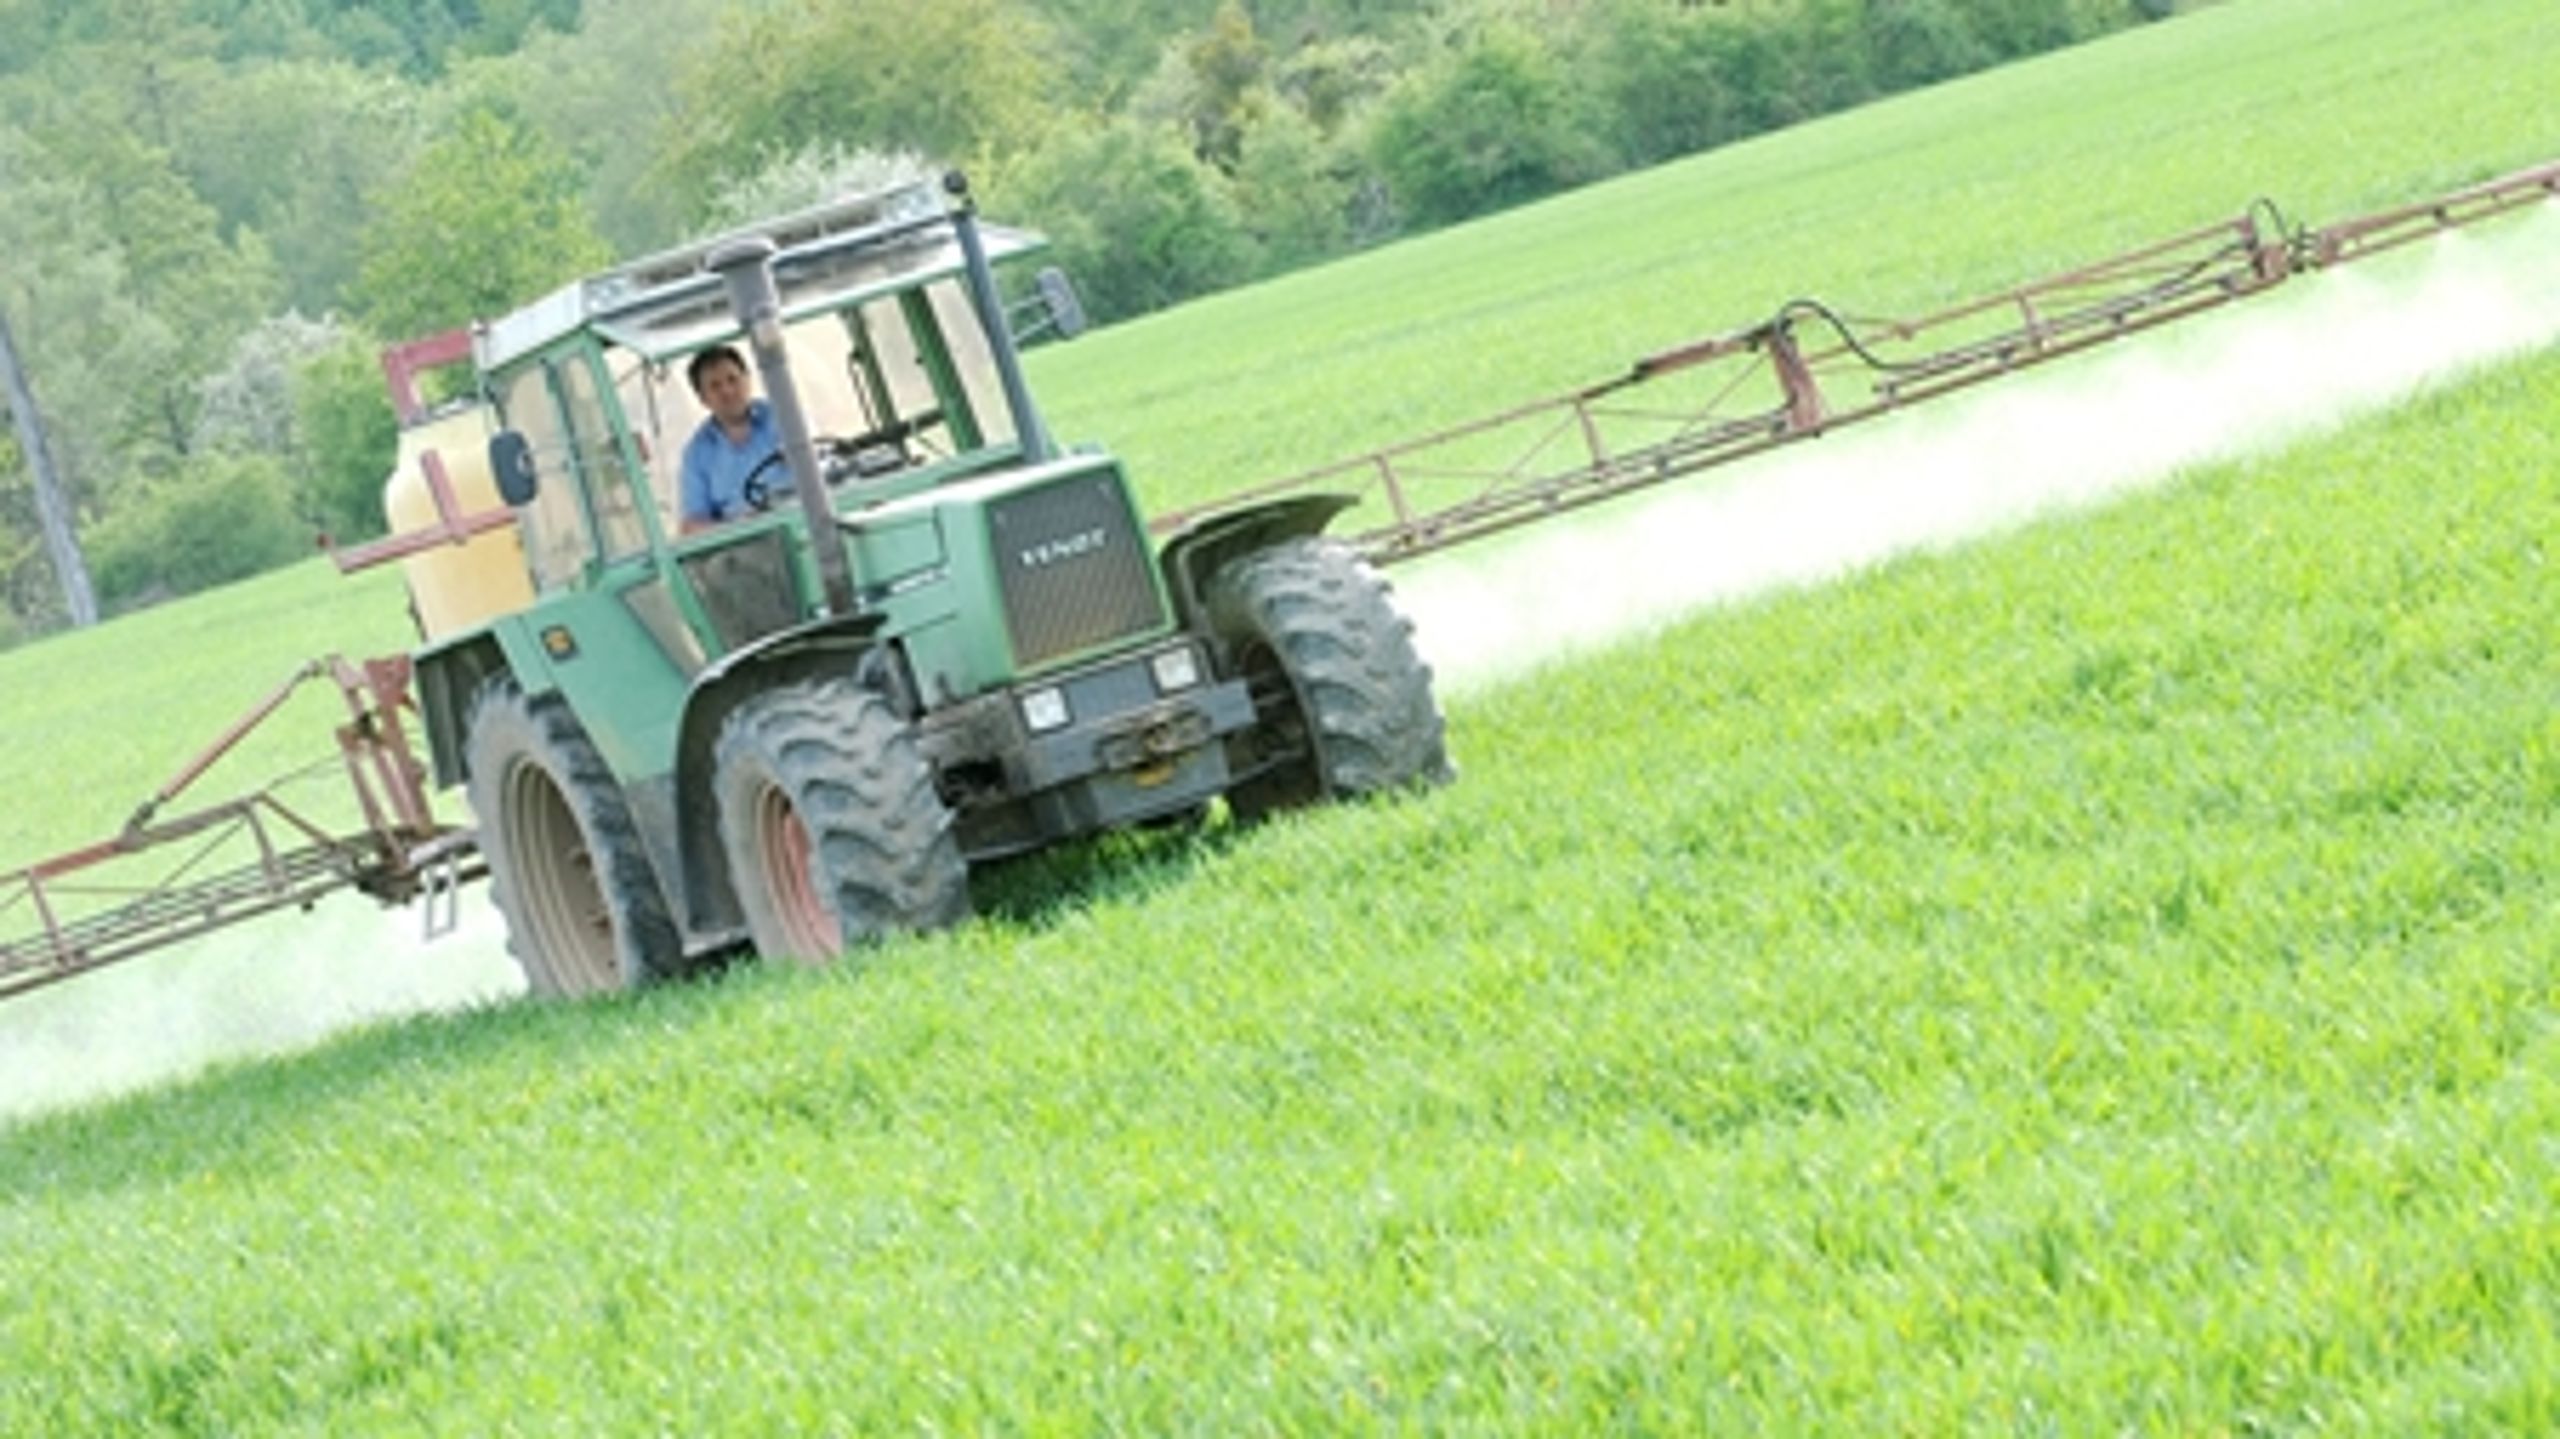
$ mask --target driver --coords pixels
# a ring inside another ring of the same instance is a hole
[[[680,473],[681,532],[690,534],[751,512],[745,489],[750,478],[765,471],[764,485],[769,491],[786,488],[789,482],[780,459],[780,438],[769,403],[752,396],[747,368],[738,350],[724,343],[698,352],[687,365],[687,377],[697,397],[710,412],[684,447]]]

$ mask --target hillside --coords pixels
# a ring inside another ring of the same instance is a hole
[[[49,1360],[0,1373],[0,1431],[1070,1429],[2213,1430],[2538,1431],[2560,1419],[2560,1151],[2560,984],[2551,971],[2560,756],[2544,642],[2560,617],[2544,554],[2559,517],[2560,355],[2548,351],[2282,452],[2205,468],[2114,508],[1719,611],[1453,705],[1461,784],[1423,801],[1095,848],[991,888],[984,922],[823,972],[752,972],[621,1002],[424,1018],[162,1094],[0,1131],[0,1345]],[[1548,388],[1805,288],[1904,309],[2234,209],[2259,188],[2316,217],[2512,166],[2548,143],[2532,78],[2560,44],[2533,6],[2266,1],[2222,8],[1101,334],[1040,360],[1069,431],[1109,436],[1170,499]],[[0,658],[0,703],[47,773],[158,773],[134,727],[161,686],[298,659],[348,602],[305,570]],[[77,782],[55,782],[51,815],[7,817],[27,844],[122,811]]]

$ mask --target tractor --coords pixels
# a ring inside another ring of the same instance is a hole
[[[947,926],[969,915],[972,867],[1124,827],[1196,820],[1220,800],[1239,823],[1312,802],[1436,785],[1452,777],[1433,680],[1387,585],[1357,552],[1324,534],[1349,497],[1304,495],[1221,511],[1153,541],[1122,465],[1103,449],[1053,440],[1030,389],[996,267],[1038,250],[1036,235],[980,221],[964,180],[953,175],[819,207],[595,275],[468,332],[468,418],[485,448],[451,463],[496,491],[512,520],[410,561],[410,590],[425,638],[410,660],[435,784],[465,787],[508,942],[535,994],[574,996],[666,981],[747,948],[765,959],[821,961],[888,935]],[[743,344],[782,441],[747,485],[747,514],[690,534],[674,522],[681,452],[704,413],[684,377],[690,357]],[[1078,328],[1072,286],[1042,270],[1027,305],[1051,331]]]

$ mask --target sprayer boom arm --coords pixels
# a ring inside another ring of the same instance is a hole
[[[1794,300],[1760,323],[1669,348],[1638,360],[1618,377],[1286,477],[1156,520],[1158,532],[1171,532],[1247,505],[1316,492],[1354,494],[1347,538],[1375,564],[1393,564],[1787,445],[2267,292],[2298,273],[2339,265],[2560,196],[2560,161],[2444,195],[2305,232],[2288,230],[2273,206],[2260,203],[2239,216],[1915,319],[1856,319],[1815,301]]]
[[[471,832],[437,823],[399,714],[408,704],[408,661],[399,657],[358,664],[333,656],[304,665],[251,708],[138,808],[117,835],[0,875],[0,1000],[286,907],[305,907],[340,889],[356,889],[389,904],[404,903],[429,890],[455,887],[478,875]],[[348,717],[336,733],[338,756],[308,769],[343,768],[359,821],[332,828],[284,800],[281,780],[247,795],[163,818],[161,812],[270,719],[308,682],[326,678],[338,689]]]

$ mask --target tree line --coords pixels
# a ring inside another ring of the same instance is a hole
[[[603,263],[859,184],[955,164],[971,169],[991,214],[1048,231],[1097,320],[1120,318],[2169,13],[2172,0],[934,0],[19,0],[0,0],[0,296],[102,601],[110,611],[231,579],[307,554],[314,530],[349,539],[373,535],[396,436],[374,357],[381,345],[500,312]],[[60,625],[67,615],[18,427],[0,427],[0,645]]]

